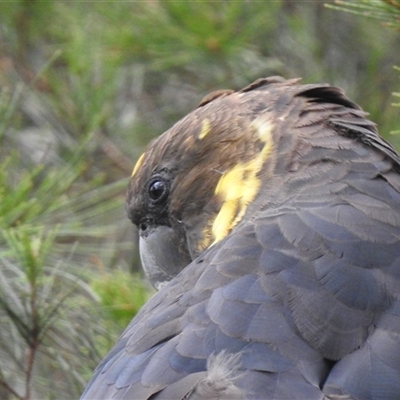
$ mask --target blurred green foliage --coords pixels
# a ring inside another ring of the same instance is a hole
[[[133,165],[147,143],[196,106],[205,93],[218,88],[239,88],[262,76],[279,74],[288,78],[302,76],[305,82],[327,82],[344,88],[349,96],[369,112],[384,136],[399,128],[398,108],[399,74],[392,67],[400,64],[399,35],[395,30],[385,29],[379,20],[368,20],[326,8],[323,1],[207,1],[75,2],[55,0],[17,0],[0,4],[0,325],[0,399],[64,399],[77,398],[96,365],[149,295],[150,291],[139,275],[136,234],[124,214],[123,205],[125,187]],[[377,7],[367,12],[390,12],[384,24],[398,27],[397,0],[361,0],[364,5]],[[336,6],[355,11],[355,2],[340,1]],[[399,136],[390,136],[390,140],[400,146]]]
[[[399,30],[400,8],[400,0],[358,0],[358,2],[346,0],[336,0],[334,5],[328,5],[329,8],[354,14],[354,15],[377,19],[383,21],[386,26]]]
[[[99,296],[101,305],[106,313],[108,318],[107,322],[119,324],[121,331],[127,327],[132,318],[139,310],[148,297],[148,290],[141,284],[140,279],[136,274],[132,275],[125,271],[115,271],[111,272],[104,272],[91,281],[91,286],[95,293]]]

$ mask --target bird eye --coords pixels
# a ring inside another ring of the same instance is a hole
[[[150,182],[148,191],[150,199],[155,203],[160,203],[164,201],[165,201],[168,196],[169,192],[169,188],[167,182],[162,178],[157,178]]]

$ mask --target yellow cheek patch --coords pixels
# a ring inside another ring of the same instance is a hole
[[[261,141],[265,143],[261,151],[255,155],[253,159],[246,162],[239,163],[234,167],[223,174],[218,183],[215,190],[215,194],[222,199],[222,206],[212,225],[212,235],[214,240],[213,244],[224,238],[237,223],[241,220],[245,213],[248,204],[254,199],[258,192],[262,181],[257,176],[272,150],[272,124],[268,121],[263,121],[259,119],[253,122],[251,127],[257,131],[258,137]]]
[[[132,178],[136,173],[140,167],[142,165],[145,153],[143,153],[139,158],[134,167],[131,177]]]
[[[210,129],[210,122],[207,118],[203,120],[202,123],[200,134],[199,133],[198,137],[200,140],[202,139],[209,133]]]

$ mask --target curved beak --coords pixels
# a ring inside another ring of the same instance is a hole
[[[173,278],[192,261],[187,249],[186,244],[181,241],[172,228],[165,226],[158,226],[156,227],[148,227],[145,232],[141,232],[139,245],[141,261],[145,272],[152,285],[158,290],[165,284]]]

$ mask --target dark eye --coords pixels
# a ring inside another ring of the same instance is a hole
[[[155,203],[159,203],[165,201],[168,196],[169,192],[169,188],[167,182],[162,178],[157,178],[150,182],[148,191],[150,199]]]

